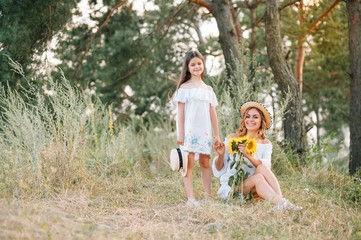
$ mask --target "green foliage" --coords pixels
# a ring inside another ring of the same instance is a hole
[[[300,170],[300,162],[298,156],[293,151],[289,149],[284,147],[282,143],[277,143],[275,138],[274,140],[272,135],[272,138],[270,139],[273,143],[272,158],[272,170],[278,178],[279,177],[283,177],[288,176],[286,177],[291,177],[295,174]]]
[[[313,163],[308,166],[302,170],[303,172],[304,178],[308,179],[307,183],[314,188],[315,188],[318,193],[323,194],[328,196],[335,201],[341,201],[354,206],[359,207],[361,206],[361,183],[360,179],[353,176],[350,176],[335,169],[329,164],[317,164]]]
[[[142,16],[136,12],[131,5],[125,5],[105,23],[100,31],[96,32],[108,16],[109,12],[100,14],[93,9],[89,16],[96,23],[97,27],[92,27],[86,23],[73,25],[59,36],[60,41],[57,55],[62,61],[60,67],[69,78],[71,82],[78,85],[83,89],[94,90],[103,102],[112,103],[115,113],[122,116],[121,121],[129,120],[135,116],[142,116],[146,121],[164,115],[164,107],[168,101],[168,95],[179,75],[183,56],[193,41],[190,37],[192,30],[190,26],[196,15],[196,11],[188,11],[186,3],[175,6],[172,2],[157,1],[153,10],[146,10]],[[114,6],[114,1],[107,1],[104,6],[110,10]]]
[[[345,138],[341,127],[348,124],[349,102],[349,78],[347,74],[348,64],[348,52],[347,25],[346,9],[344,3],[339,3],[327,17],[322,19],[314,30],[314,31],[306,35],[310,25],[330,7],[330,2],[326,1],[321,1],[316,4],[306,9],[305,14],[306,22],[301,26],[297,23],[298,19],[294,16],[300,13],[294,8],[288,8],[282,11],[283,29],[283,33],[290,41],[291,45],[289,49],[291,53],[297,52],[297,39],[304,34],[307,38],[305,44],[306,52],[303,73],[303,85],[304,113],[311,125],[319,129],[325,129],[325,136],[337,133],[335,136],[340,142]],[[295,53],[290,62],[293,67],[295,64]],[[318,115],[317,119],[312,118],[312,113]]]
[[[322,137],[318,142],[313,142],[309,144],[309,150],[306,157],[306,165],[313,165],[326,166],[344,173],[348,173],[348,163],[347,154],[343,152],[346,147],[343,142],[339,142],[334,135]],[[341,156],[344,155],[344,157]]]
[[[350,202],[360,206],[361,204],[361,179],[356,177],[350,177],[349,181],[347,181],[345,185],[344,184],[341,190],[341,194],[342,198],[348,202]]]
[[[0,61],[0,83],[9,82],[11,87],[15,87],[22,80],[21,76],[16,75],[7,64],[7,58],[3,54],[7,55],[21,64],[25,67],[25,72],[28,73],[28,65],[34,64],[37,61],[32,57],[36,53],[42,53],[48,42],[69,20],[72,15],[71,10],[76,6],[77,0],[71,0],[59,1],[55,0],[43,1],[24,0],[20,1],[12,0],[2,0],[0,3]]]
[[[210,83],[217,96],[219,106],[217,108],[217,113],[220,131],[221,133],[225,134],[229,134],[234,132],[239,126],[240,120],[240,116],[239,109],[243,103],[249,100],[255,100],[260,102],[264,102],[266,94],[271,87],[268,82],[264,82],[255,92],[252,83],[248,81],[245,72],[241,72],[238,68],[235,75],[239,81],[233,81],[227,78],[224,71],[220,76],[210,78]]]

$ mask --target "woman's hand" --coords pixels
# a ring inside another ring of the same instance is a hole
[[[251,157],[253,156],[247,153],[245,147],[246,149],[246,145],[244,144],[239,144],[238,147],[239,152],[243,154],[245,157],[249,159]]]
[[[215,165],[217,170],[219,171],[223,168],[224,164],[225,147],[225,144],[223,142],[217,143],[217,141],[214,145],[214,147],[216,151],[218,154],[218,158],[216,160]]]
[[[219,155],[224,156],[225,152],[225,144],[222,142],[215,142],[214,147],[216,151],[218,154]]]
[[[238,146],[238,150],[256,167],[260,165],[262,163],[261,161],[256,159],[253,155],[247,153],[246,150],[246,145],[244,144],[239,144]]]
[[[239,144],[238,147],[239,152],[243,154],[245,154],[245,144]]]

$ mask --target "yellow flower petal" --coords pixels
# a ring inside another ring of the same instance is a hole
[[[252,139],[249,139],[246,145],[246,148],[245,149],[247,154],[249,154],[253,156],[255,153],[257,149],[257,142],[255,138],[250,138]]]
[[[229,150],[230,154],[233,154],[238,152],[238,146],[236,138],[230,138],[229,142],[228,143]]]

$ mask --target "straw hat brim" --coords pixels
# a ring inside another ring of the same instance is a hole
[[[188,162],[188,153],[182,150],[184,149],[180,148],[174,148],[176,149],[172,149],[170,153],[170,165],[172,170],[181,172],[181,173],[183,177],[186,176],[187,172]]]
[[[244,118],[244,115],[247,110],[247,109],[252,108],[256,108],[260,110],[263,114],[265,118],[266,125],[266,129],[268,129],[271,127],[272,123],[272,117],[270,113],[264,105],[260,103],[254,101],[250,101],[245,103],[241,106],[240,111],[241,117]]]

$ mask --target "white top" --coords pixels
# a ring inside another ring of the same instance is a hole
[[[217,193],[218,197],[223,200],[227,199],[229,193],[231,189],[228,184],[229,178],[235,174],[236,170],[234,165],[232,169],[230,168],[230,164],[233,160],[233,154],[229,154],[228,145],[229,138],[226,138],[224,142],[226,150],[224,157],[224,164],[222,170],[217,170],[216,165],[216,160],[218,156],[214,158],[212,165],[213,174],[220,179],[220,187]],[[265,144],[257,143],[257,149],[254,156],[264,164],[269,167],[271,167],[272,144],[270,143]],[[249,176],[253,175],[256,169],[256,168],[246,157],[245,160],[247,164],[243,164],[242,167],[244,171],[249,173]],[[236,156],[236,160],[240,159],[238,153]]]
[[[184,145],[183,150],[189,152],[198,153],[210,155],[211,151],[212,143],[212,126],[210,112],[210,107],[219,105],[217,99],[212,87],[208,86],[207,87],[185,88],[180,88],[177,90],[173,99],[173,103],[177,106],[177,121],[178,119],[178,102],[182,102],[185,103],[184,114]],[[177,122],[177,135],[179,135],[178,120]]]

